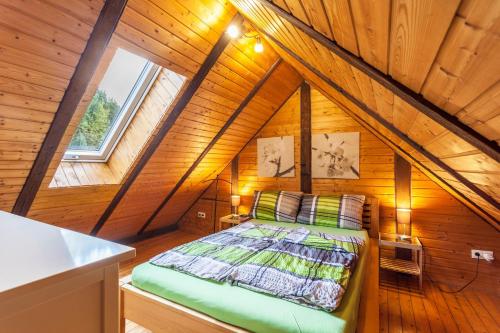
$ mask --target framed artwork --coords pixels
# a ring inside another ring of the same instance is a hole
[[[295,177],[294,150],[294,136],[283,136],[281,137],[261,138],[257,140],[257,155],[258,177]]]
[[[359,132],[347,132],[343,133],[317,134],[312,135],[312,177],[317,178],[359,179]]]

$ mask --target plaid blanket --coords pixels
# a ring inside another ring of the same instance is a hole
[[[333,235],[308,231],[304,228],[287,228],[256,224],[249,222],[177,247],[151,259],[152,264],[170,268],[196,276],[217,281],[224,281],[311,307],[331,311],[337,308],[347,287],[349,279],[354,269],[361,248],[364,244],[360,238]]]
[[[229,279],[232,283],[247,288],[311,307],[329,311],[333,311],[339,306],[358,258],[358,254],[363,243],[361,239],[350,237],[338,237],[326,234],[307,232],[301,235],[299,229],[288,237],[260,251],[246,260],[231,272]]]
[[[275,227],[264,225],[256,225],[252,223],[244,223],[232,228],[182,245],[165,252],[151,259],[150,263],[159,266],[170,268],[199,277],[219,281],[224,281],[234,268],[243,263],[257,252],[270,246],[286,236],[289,232],[284,228]]]

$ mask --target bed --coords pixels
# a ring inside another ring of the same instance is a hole
[[[364,239],[366,244],[339,308],[331,313],[310,308],[284,300],[238,287],[202,279],[173,270],[145,263],[135,267],[132,275],[122,280],[122,319],[129,319],[154,332],[244,332],[252,331],[259,332],[329,332],[366,332],[378,330],[378,270],[376,241],[369,236],[375,237],[378,230],[378,200],[369,198],[364,209],[364,229],[359,231],[309,225],[305,227],[311,230],[359,237]],[[253,220],[252,223],[290,226],[290,223]]]

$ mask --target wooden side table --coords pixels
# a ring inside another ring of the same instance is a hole
[[[222,224],[224,223],[229,224],[232,226],[231,227],[247,221],[251,219],[247,216],[240,215],[235,217],[236,216],[230,215],[226,215],[228,216],[224,216],[219,219],[219,230],[222,230]]]
[[[417,237],[413,237],[406,239],[401,239],[399,235],[395,234],[379,233],[379,246],[388,246],[396,248],[412,249],[412,260],[407,260],[389,257],[383,257],[380,250],[379,255],[380,268],[403,273],[419,276],[419,286],[422,290],[423,266],[423,247],[418,238]]]

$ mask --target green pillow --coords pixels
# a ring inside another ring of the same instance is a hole
[[[300,210],[297,219],[297,223],[310,224],[347,229],[362,230],[362,220],[363,206],[365,199],[365,195],[353,195],[349,194],[339,195],[319,195],[305,194],[303,198]]]
[[[257,219],[270,220],[284,222],[296,222],[297,214],[299,209],[302,196],[302,192],[276,191],[255,191],[252,205],[249,214],[253,218]]]

